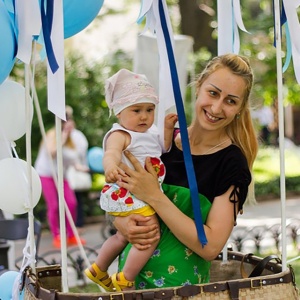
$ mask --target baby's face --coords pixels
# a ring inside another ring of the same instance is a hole
[[[154,119],[155,109],[155,105],[151,103],[139,103],[128,107],[121,111],[117,116],[119,120],[119,124],[123,126],[124,128],[137,132],[145,132],[153,125]]]

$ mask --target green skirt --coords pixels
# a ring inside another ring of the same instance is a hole
[[[161,238],[159,243],[152,256],[136,278],[136,289],[146,289],[179,286],[210,282],[209,272],[211,263],[205,260],[196,254],[180,242],[163,222],[160,222]],[[194,216],[190,194],[190,190],[186,188],[163,184],[163,188],[164,192],[173,203],[185,214],[192,218]],[[211,207],[211,202],[199,193],[199,198],[201,209],[203,222],[205,222],[209,211]],[[122,270],[131,246],[129,244],[119,257],[119,271]]]

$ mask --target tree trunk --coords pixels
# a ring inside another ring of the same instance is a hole
[[[198,5],[197,0],[179,0],[179,5],[181,16],[181,34],[192,36],[194,39],[194,52],[205,46],[214,56],[217,52],[217,41],[212,38],[212,33],[214,29],[210,25],[213,19],[213,14],[215,13],[212,8],[202,5]]]

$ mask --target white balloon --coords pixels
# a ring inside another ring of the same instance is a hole
[[[7,139],[2,136],[0,131],[0,160],[4,158],[12,157],[12,155],[11,142],[7,140]]]
[[[9,141],[14,141],[20,138],[25,134],[26,130],[26,118],[31,123],[33,115],[33,104],[30,98],[30,107],[29,116],[26,116],[26,109],[25,88],[20,84],[16,82],[9,80],[5,80],[0,86],[0,129]]]
[[[35,169],[31,166],[32,180],[32,200],[30,200],[29,184],[28,175],[28,170],[27,162],[23,160],[16,158],[7,158],[0,160],[0,209],[6,212],[14,214],[23,214],[28,212],[35,207],[39,200],[41,196],[41,191],[42,191],[40,178]]]

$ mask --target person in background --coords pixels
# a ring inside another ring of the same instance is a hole
[[[75,145],[75,147],[78,153],[79,159],[79,163],[81,166],[81,170],[86,172],[90,172],[90,170],[88,166],[87,157],[88,145],[88,141],[84,133],[76,128],[76,122],[74,121],[73,114],[73,108],[70,106],[66,106],[66,115],[68,120],[72,119],[74,123],[74,127],[72,131],[71,132],[71,138]],[[81,229],[84,225],[84,200],[86,197],[87,191],[83,191],[81,190],[79,191],[75,189],[74,191],[76,196],[77,202],[77,213],[76,226]]]
[[[274,115],[271,107],[269,106],[264,106],[259,109],[252,112],[252,118],[257,120],[260,127],[260,137],[263,144],[270,145],[271,143],[271,133],[273,129],[274,125]]]
[[[110,109],[112,109],[119,122],[114,124],[112,128],[105,136],[103,142],[104,155],[103,160],[106,182],[102,190],[100,198],[101,208],[113,216],[126,216],[132,214],[140,214],[148,217],[150,223],[158,225],[158,221],[154,210],[147,204],[124,189],[120,189],[116,182],[119,176],[119,164],[127,161],[123,154],[124,150],[130,150],[138,157],[140,165],[144,168],[146,156],[151,156],[152,165],[155,170],[158,185],[162,184],[166,171],[160,159],[161,154],[169,149],[171,145],[173,131],[177,118],[177,114],[169,114],[165,117],[164,144],[161,144],[158,130],[154,124],[155,108],[158,103],[158,98],[153,87],[149,83],[145,75],[133,73],[125,69],[122,69],[106,81],[106,100]],[[109,277],[107,269],[129,242],[118,232],[106,240],[99,251],[95,263],[84,271],[87,277],[108,291],[120,291],[134,288],[135,278],[146,262],[154,255],[157,243],[153,243],[148,249],[142,250],[132,247],[122,272],[116,273]]]
[[[59,217],[59,204],[58,193],[55,181],[52,174],[57,170],[57,161],[56,156],[57,154],[56,129],[52,127],[46,134],[46,141],[41,142],[35,164],[35,169],[40,176],[42,187],[42,193],[46,203],[49,227],[53,237],[53,246],[60,249],[61,243]],[[66,121],[62,121],[62,145],[63,167],[63,174],[64,178],[63,182],[64,196],[67,205],[75,223],[77,216],[77,200],[74,192],[70,187],[66,175],[67,170],[70,165],[74,165],[80,168],[79,154],[77,150],[74,142],[71,136],[71,134],[74,129],[74,121],[67,116]],[[78,244],[68,220],[66,220],[66,225],[67,243],[69,246]],[[85,240],[81,239],[82,244],[85,244]]]
[[[115,217],[114,225],[131,244],[140,249],[147,249],[159,240],[156,250],[157,254],[148,261],[136,278],[135,285],[137,289],[160,288],[206,283],[210,281],[210,261],[217,257],[226,243],[236,223],[237,216],[242,210],[246,198],[253,198],[254,192],[251,182],[251,170],[258,151],[257,136],[251,119],[249,98],[253,80],[253,73],[247,58],[232,53],[212,58],[194,83],[196,87],[195,117],[187,129],[188,136],[199,194],[204,230],[208,241],[206,245],[202,245],[198,238],[189,186],[183,153],[183,148],[180,128],[175,128],[173,141],[170,151],[160,156],[167,170],[161,190],[157,183],[157,179],[149,158],[146,159],[146,168],[139,164],[133,154],[127,151],[123,154],[133,163],[134,169],[122,164],[117,184],[149,204],[155,210],[161,221],[159,226],[147,224],[147,217],[132,214],[126,217]],[[119,273],[123,269],[130,245],[119,255]]]

